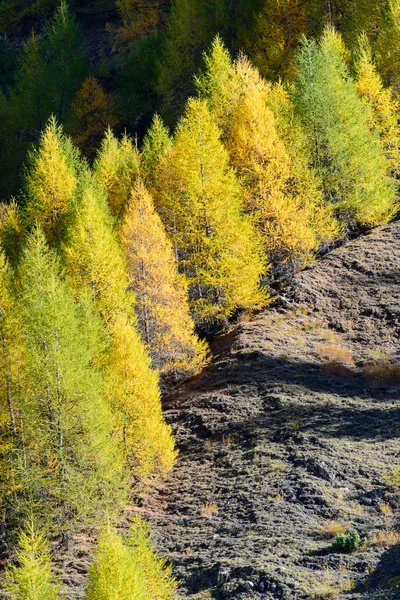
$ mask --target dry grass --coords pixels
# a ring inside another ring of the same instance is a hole
[[[201,507],[199,512],[201,517],[210,518],[216,514],[218,513],[218,505],[214,503],[210,503],[212,504],[206,504]]]
[[[267,498],[269,502],[279,503],[283,501],[284,500],[284,496],[281,494],[272,494],[267,496]]]
[[[342,525],[334,522],[330,522],[327,524],[321,526],[318,530],[318,534],[325,539],[331,539],[335,538],[337,534],[347,534],[347,529]]]
[[[279,472],[283,473],[288,471],[288,466],[284,461],[278,460],[273,460],[269,461],[268,466],[272,472]]]
[[[328,374],[333,374],[345,376],[353,374],[352,367],[354,367],[354,360],[350,352],[345,348],[335,345],[322,345],[317,350],[318,355],[322,359],[324,371]]]
[[[354,584],[350,579],[350,575],[346,569],[341,569],[339,573],[332,569],[328,568],[324,568],[317,576],[310,597],[314,600],[326,600],[341,597],[343,593],[354,589]]]
[[[400,543],[400,533],[396,531],[392,530],[385,530],[377,533],[373,535],[370,539],[370,543],[375,546],[381,547],[390,546],[396,545]]]
[[[383,359],[369,363],[364,366],[364,375],[368,381],[380,383],[387,385],[400,385],[400,365],[388,363],[388,360]]]
[[[389,473],[384,476],[383,479],[385,483],[391,486],[396,488],[400,488],[400,468],[395,468]]]

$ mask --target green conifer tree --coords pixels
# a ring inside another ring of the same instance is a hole
[[[168,153],[172,146],[172,141],[169,130],[164,124],[160,116],[157,113],[153,118],[151,125],[146,134],[141,151],[141,155],[143,171],[151,184],[154,180],[157,168],[162,158]]]
[[[36,229],[29,238],[19,267],[19,310],[22,315],[27,353],[27,363],[30,385],[26,392],[25,413],[26,459],[19,472],[21,490],[19,505],[12,508],[22,512],[31,511],[54,529],[65,531],[81,522],[99,522],[107,514],[113,515],[120,509],[120,502],[124,500],[122,469],[122,461],[113,437],[113,424],[110,411],[102,397],[102,380],[100,371],[92,366],[93,353],[81,328],[80,316],[69,289],[60,277],[57,257],[47,247],[44,236],[40,229]]]
[[[17,553],[17,565],[9,567],[6,575],[7,583],[7,587],[10,594],[11,600],[58,600],[61,596],[61,586],[57,580],[52,570],[51,557],[46,539],[42,533],[36,530],[32,522],[29,522],[25,531],[22,531],[19,537],[19,547]]]
[[[331,28],[327,28],[319,44],[311,40],[304,40],[298,58],[299,74],[296,83],[295,102],[308,136],[316,169],[323,182],[325,200],[334,203],[336,211],[348,225],[359,223],[374,225],[386,222],[395,212],[395,190],[393,181],[388,176],[389,166],[380,140],[376,138],[369,128],[370,112],[358,95],[355,83],[350,76],[344,58],[345,49],[339,35]]]

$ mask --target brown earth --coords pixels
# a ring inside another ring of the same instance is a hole
[[[157,547],[173,563],[182,598],[217,599],[400,598],[400,538],[398,533],[400,504],[400,385],[400,224],[394,222],[340,248],[299,274],[295,285],[275,308],[270,308],[215,342],[215,357],[209,369],[165,400],[165,414],[174,431],[180,452],[177,467],[163,486],[140,497],[141,513],[151,518]],[[352,554],[340,554],[331,550],[327,532],[341,528],[368,537],[367,545]]]

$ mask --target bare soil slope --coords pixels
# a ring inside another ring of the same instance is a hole
[[[215,359],[207,371],[166,400],[166,417],[173,427],[180,453],[177,467],[163,487],[141,496],[141,513],[151,518],[158,549],[173,562],[175,575],[181,580],[181,598],[262,598],[301,599],[312,598],[400,598],[400,539],[397,533],[400,502],[400,391],[400,292],[400,223],[393,223],[335,251],[297,276],[297,285],[280,305],[269,309],[215,342]],[[350,554],[337,554],[330,549],[329,531],[339,531],[341,527],[368,537],[368,546]]]

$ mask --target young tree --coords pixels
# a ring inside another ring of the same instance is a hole
[[[108,127],[113,127],[117,122],[110,97],[104,92],[96,77],[87,77],[76,94],[71,106],[70,123],[70,129],[75,143],[80,149],[84,155],[92,161],[94,158],[101,140]]]
[[[45,233],[48,240],[53,243],[60,243],[73,217],[75,208],[74,199],[78,181],[77,174],[79,159],[68,138],[64,136],[62,129],[58,126],[54,117],[52,117],[41,136],[39,146],[30,153],[25,187],[26,201],[25,211],[27,220],[30,226],[40,225]]]
[[[30,511],[53,528],[65,532],[80,522],[93,523],[101,521],[105,514],[115,515],[124,499],[121,457],[113,438],[113,424],[111,414],[102,396],[102,380],[100,371],[92,366],[93,352],[82,330],[79,314],[68,285],[60,278],[58,261],[54,253],[48,249],[41,229],[36,229],[29,238],[19,269],[19,307],[23,320],[30,386],[26,391],[25,429],[27,440],[26,462],[20,469],[21,498],[13,510]]]
[[[83,293],[91,293],[109,337],[109,344],[102,361],[106,379],[106,396],[113,412],[116,433],[128,459],[134,463],[136,474],[146,475],[157,470],[165,472],[171,468],[175,459],[174,444],[169,427],[163,422],[157,373],[151,369],[150,359],[138,332],[134,309],[134,294],[128,291],[129,284],[122,252],[113,229],[105,195],[99,186],[89,178],[82,186],[81,209],[66,252],[66,262],[71,284],[77,296]]]
[[[187,284],[183,275],[178,274],[172,246],[166,235],[162,222],[155,211],[152,198],[140,181],[132,190],[131,198],[121,230],[122,245],[128,265],[129,286],[136,294],[136,303],[135,307],[140,331],[148,347],[154,366],[162,371],[169,372],[173,371],[194,372],[205,364],[206,345],[200,342],[194,332],[194,325],[189,313]]]
[[[370,112],[358,95],[355,83],[350,76],[344,58],[345,49],[339,35],[331,28],[327,28],[319,44],[311,40],[305,40],[302,45],[298,60],[299,75],[296,81],[295,102],[310,141],[314,158],[314,164],[323,182],[325,199],[335,204],[335,209],[345,223],[351,227],[356,222],[371,225],[387,222],[395,211],[395,192],[394,183],[388,175],[389,167],[381,142],[369,129]]]
[[[86,590],[86,600],[150,600],[171,600],[176,597],[177,584],[171,573],[171,568],[167,566],[165,560],[158,557],[151,545],[151,540],[148,524],[137,516],[131,524],[130,536],[124,539],[113,529],[108,527],[99,538],[94,562],[89,570],[88,583]]]
[[[142,573],[140,566],[133,561],[130,550],[124,543],[122,538],[114,529],[108,528],[99,538],[94,561],[89,570],[87,587],[85,596],[86,600],[147,600]]]
[[[262,305],[266,298],[259,288],[260,278],[264,271],[262,247],[250,219],[242,214],[242,190],[229,164],[229,157],[220,140],[220,133],[205,101],[190,99],[177,129],[173,149],[160,164],[158,172],[156,204],[172,241],[176,257],[189,282],[191,308],[196,322],[203,324],[226,317],[238,308],[248,308]]]
[[[17,553],[17,565],[9,567],[6,573],[7,587],[11,595],[11,600],[58,600],[61,596],[61,587],[57,579],[52,570],[51,557],[46,539],[42,533],[36,530],[32,522],[27,524],[26,531],[22,531],[19,537],[19,547]]]
[[[141,151],[141,158],[143,170],[146,177],[150,183],[154,182],[155,173],[160,162],[172,148],[172,141],[169,130],[164,124],[158,113],[153,118],[151,126],[148,130],[144,139]]]
[[[380,76],[376,68],[372,58],[372,51],[367,37],[364,34],[360,36],[356,65],[356,83],[358,94],[368,108],[370,115],[370,128],[373,133],[379,135],[391,168],[392,175],[400,175],[400,135],[398,123],[398,113],[399,109],[398,104],[395,100],[392,89],[384,87]]]
[[[133,185],[140,173],[140,156],[136,147],[128,136],[124,135],[121,140],[118,140],[109,128],[103,141],[94,166],[94,171],[96,179],[107,194],[108,202],[111,214],[120,219],[122,218],[130,197],[130,192]]]

